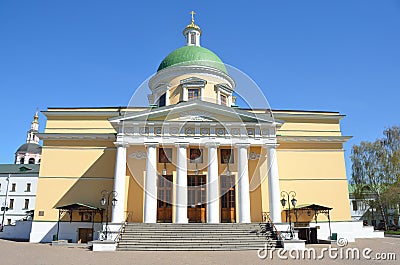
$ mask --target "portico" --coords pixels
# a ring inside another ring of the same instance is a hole
[[[251,117],[255,121],[242,124],[238,121],[243,118],[241,112],[224,106],[218,106],[218,110],[210,109],[210,103],[199,101],[182,103],[179,112],[179,121],[173,120],[178,114],[176,108],[172,114],[168,107],[161,108],[129,116],[116,118],[111,121],[120,132],[115,143],[117,147],[115,181],[121,194],[127,190],[126,182],[119,180],[127,175],[121,173],[138,163],[145,163],[144,181],[143,222],[147,223],[166,222],[180,223],[197,222],[217,223],[224,222],[251,223],[250,181],[255,173],[254,169],[249,170],[249,159],[263,159],[260,154],[267,154],[265,163],[258,163],[268,175],[268,193],[272,219],[276,222],[280,222],[281,211],[280,206],[279,182],[276,153],[276,137],[274,133],[279,124],[267,117]],[[120,222],[125,210],[114,207],[113,212],[113,222]],[[137,149],[145,147],[139,161],[131,157],[137,158]],[[172,119],[158,121],[152,118],[162,116]],[[219,114],[219,124],[210,119]],[[249,152],[250,147],[257,148],[258,153]],[[252,114],[246,113],[248,120]],[[190,114],[186,109],[192,109]],[[145,116],[147,120],[140,120]]]

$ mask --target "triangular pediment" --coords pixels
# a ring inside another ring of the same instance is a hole
[[[183,102],[177,104],[158,108],[154,108],[144,111],[128,114],[124,116],[117,117],[110,120],[112,123],[129,122],[153,121],[174,122],[233,122],[266,123],[273,123],[274,121],[272,117],[265,113],[257,114],[251,112],[247,110],[242,110],[237,108],[233,108],[200,100],[193,100],[195,101]]]

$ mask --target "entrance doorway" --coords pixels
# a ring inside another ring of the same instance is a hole
[[[205,223],[206,221],[206,176],[204,175],[189,175],[187,180],[188,184],[187,183],[188,195],[188,216],[189,222],[196,222],[201,223],[199,222]]]
[[[92,228],[79,228],[79,237],[78,242],[83,243],[88,243],[88,242],[93,240],[93,232]]]
[[[158,179],[158,186],[157,191],[158,195],[157,199],[157,222],[172,222],[172,183],[173,179],[172,175],[160,175]]]
[[[236,221],[236,215],[235,208],[236,204],[235,197],[236,197],[235,190],[235,176],[230,176],[222,175],[220,176],[221,206],[221,222],[224,223],[235,223]]]

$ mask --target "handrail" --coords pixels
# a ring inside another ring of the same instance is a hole
[[[118,233],[114,240],[114,242],[119,242],[121,235],[121,234],[123,231],[131,216],[133,212],[129,211],[127,215],[124,223],[123,223],[118,231]]]
[[[283,240],[280,230],[279,232],[275,225],[272,221],[270,217],[270,213],[268,212],[262,212],[263,222],[267,222],[271,224],[272,224],[272,226],[277,235],[279,241],[280,239],[281,243]]]

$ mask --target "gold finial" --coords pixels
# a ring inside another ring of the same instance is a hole
[[[36,112],[34,116],[34,121],[32,122],[37,123],[38,123],[38,117],[39,119],[38,112],[38,108],[36,108]]]
[[[197,14],[193,11],[190,12],[191,16],[191,22],[194,23],[194,15]]]
[[[186,27],[184,31],[187,29],[192,28],[200,31],[200,35],[201,33],[201,31],[199,26],[194,23],[195,17],[194,19],[194,15],[197,14],[193,11],[192,11],[188,14],[191,14],[191,23],[188,25]]]

